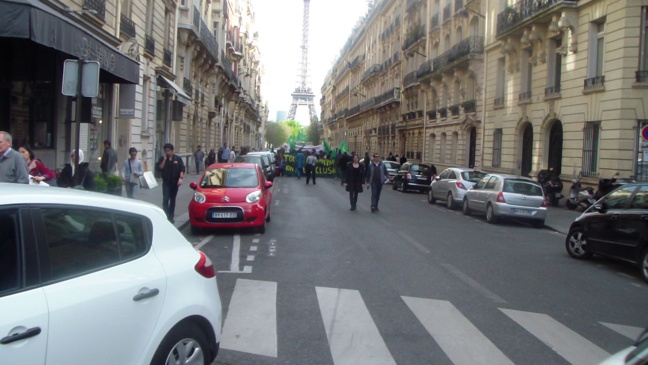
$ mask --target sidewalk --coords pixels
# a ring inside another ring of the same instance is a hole
[[[188,205],[193,196],[194,191],[189,186],[191,182],[197,182],[200,176],[195,173],[186,173],[184,176],[183,183],[180,187],[176,198],[175,221],[174,226],[179,230],[183,229],[189,222],[188,209]],[[148,189],[140,188],[136,199],[150,203],[159,207],[162,207],[162,183],[161,179],[157,179],[158,186],[152,189]],[[125,191],[122,196],[126,196]]]

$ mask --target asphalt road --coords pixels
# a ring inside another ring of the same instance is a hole
[[[242,231],[215,231],[192,237],[187,226],[182,231],[192,243],[210,256],[215,264],[224,313],[223,338],[217,364],[594,364],[630,344],[637,332],[648,326],[645,308],[648,301],[648,285],[641,281],[636,268],[606,259],[579,261],[570,258],[564,248],[564,234],[516,222],[489,225],[482,216],[465,217],[460,211],[450,211],[441,205],[429,205],[423,194],[395,192],[385,185],[377,214],[369,211],[370,192],[361,193],[357,211],[349,211],[348,195],[336,180],[320,179],[317,185],[305,185],[303,179],[277,178],[273,190],[272,219],[263,235]]]

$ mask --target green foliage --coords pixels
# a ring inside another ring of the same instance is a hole
[[[279,146],[283,144],[287,139],[291,131],[289,127],[282,122],[268,122],[266,125],[265,134],[265,138],[266,142],[274,146]]]
[[[103,192],[107,191],[107,182],[105,178],[99,174],[97,174],[94,178],[94,183],[95,191],[99,192]]]
[[[107,189],[110,190],[121,188],[122,184],[122,180],[119,176],[113,175],[109,175],[106,177],[106,181]]]
[[[318,118],[312,118],[311,123],[306,129],[307,131],[307,137],[310,142],[314,145],[318,145],[320,141],[319,128],[319,123],[317,119]]]

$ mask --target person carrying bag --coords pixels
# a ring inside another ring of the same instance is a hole
[[[142,161],[137,158],[137,154],[138,152],[136,148],[132,147],[129,150],[129,158],[122,164],[122,168],[121,175],[122,179],[125,183],[126,193],[129,198],[136,198],[140,185],[140,177],[144,174]]]

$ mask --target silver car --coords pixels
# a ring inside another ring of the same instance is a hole
[[[446,201],[446,205],[448,209],[452,209],[456,207],[460,207],[463,201],[464,193],[488,173],[468,168],[448,168],[442,172],[432,180],[428,194],[428,203],[435,204],[437,200]]]
[[[508,218],[529,220],[535,227],[540,228],[544,226],[547,210],[546,202],[542,188],[540,184],[529,178],[502,174],[488,174],[466,192],[463,201],[463,213],[468,216],[474,211],[486,213],[486,220],[490,223],[495,223],[501,218]]]
[[[392,161],[383,161],[387,169],[390,181],[391,182],[397,174],[399,169],[401,165],[399,163]]]

